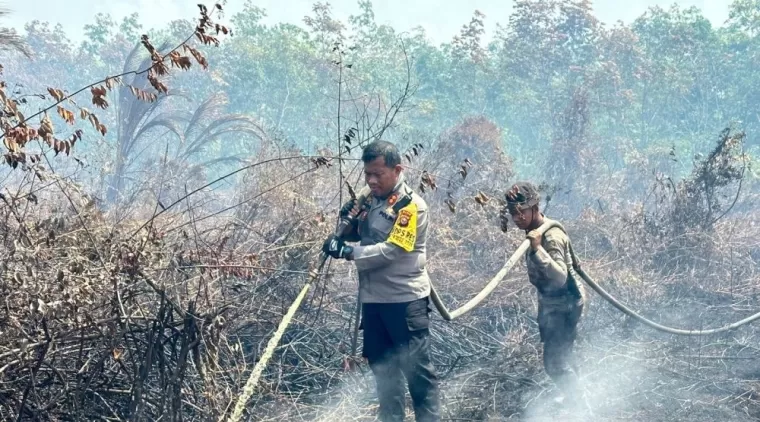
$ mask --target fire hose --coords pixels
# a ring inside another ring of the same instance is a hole
[[[270,339],[263,353],[254,367],[237,401],[229,422],[238,422],[242,416],[242,414],[248,401],[252,395],[262,373],[286,329],[290,324],[295,313],[300,306],[310,287],[321,272],[329,256],[323,252],[320,257],[320,261],[316,271],[311,273],[306,283],[303,287],[283,318],[274,334]],[[341,218],[335,231],[336,235],[341,235],[351,223],[351,220]]]
[[[702,330],[694,330],[674,328],[659,324],[637,313],[619,301],[606,291],[589,276],[581,267],[580,263],[570,243],[569,250],[574,270],[594,291],[616,308],[639,322],[656,330],[676,335],[693,336],[703,336],[726,332],[760,319],[760,312],[734,323],[715,328]],[[327,259],[327,255],[323,253],[317,272],[312,274],[288,310],[251,373],[248,380],[229,420],[231,422],[238,422],[246,405],[251,396],[264,368],[273,354],[276,347],[304,298],[313,281],[321,271]],[[449,312],[431,282],[431,300],[445,321],[451,321],[471,311],[491,294],[499,285],[514,266],[525,254],[530,246],[530,239],[525,239],[497,273],[476,296],[457,309]],[[557,227],[566,233],[565,228],[558,222],[550,220],[537,229],[542,235],[551,228]],[[335,234],[341,234],[351,221],[342,218]]]
[[[637,313],[619,301],[606,291],[598,284],[583,270],[571,244],[569,244],[569,252],[571,256],[573,268],[578,275],[596,292],[617,309],[645,325],[662,332],[678,335],[691,336],[702,336],[711,335],[732,330],[756,320],[760,318],[760,312],[754,314],[737,322],[716,328],[701,330],[693,330],[674,328],[656,323]],[[477,295],[462,306],[452,311],[448,310],[435,289],[431,283],[431,298],[435,306],[445,321],[450,321],[463,315],[474,308],[493,292],[520,258],[524,256],[530,246],[530,239],[525,239],[500,270]],[[550,220],[537,229],[542,235],[551,228],[556,227],[567,233],[564,227],[558,222]]]

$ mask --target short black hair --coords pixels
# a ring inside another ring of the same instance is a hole
[[[362,161],[366,164],[380,157],[384,158],[385,167],[392,168],[397,165],[401,164],[401,156],[395,144],[386,141],[378,140],[367,145],[363,150],[362,157]]]

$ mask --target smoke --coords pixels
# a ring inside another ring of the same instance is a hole
[[[545,387],[537,391],[528,391],[523,396],[524,417],[526,421],[535,422],[561,420],[573,421],[604,420],[618,420],[627,412],[636,413],[637,403],[642,384],[657,377],[656,373],[641,363],[644,352],[636,347],[622,344],[609,350],[599,346],[603,341],[602,336],[596,335],[576,346],[576,360],[580,363],[577,367],[580,378],[579,391],[564,398],[561,403],[555,400],[560,395],[548,379]]]
[[[316,422],[326,422],[350,420],[362,420],[372,418],[376,412],[378,406],[373,375],[365,363],[354,372],[343,378],[331,389],[329,400],[320,405],[312,420]]]

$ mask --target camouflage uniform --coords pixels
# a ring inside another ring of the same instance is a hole
[[[545,371],[565,394],[570,393],[575,387],[577,376],[571,364],[572,351],[577,332],[577,326],[583,311],[585,293],[582,285],[577,281],[578,277],[573,268],[568,246],[569,242],[568,236],[559,228],[552,228],[543,235],[541,247],[526,254],[526,263],[530,282],[536,287],[538,299],[538,321],[541,340],[543,344],[543,359]],[[545,217],[545,222],[552,221]]]
[[[541,244],[535,251],[531,249],[526,255],[526,264],[530,283],[537,288],[538,304],[538,320],[540,336],[543,346],[543,360],[545,371],[565,395],[571,394],[577,384],[577,375],[571,362],[573,345],[577,335],[577,325],[581,317],[585,301],[585,292],[573,267],[569,246],[570,241],[566,233],[557,226],[545,231],[541,239]],[[502,212],[502,230],[506,230],[508,210],[526,210],[539,204],[540,199],[536,186],[527,182],[518,182],[507,193],[507,207]],[[554,222],[542,215],[544,224]]]

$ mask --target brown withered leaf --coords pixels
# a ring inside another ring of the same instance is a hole
[[[197,31],[196,34],[200,40],[204,45],[214,44],[215,46],[219,46],[220,43],[218,39],[214,37]]]
[[[14,138],[11,138],[7,136],[3,138],[3,143],[7,150],[11,152],[17,152],[19,148],[18,144]]]
[[[208,63],[206,59],[199,51],[190,46],[186,44],[183,46],[185,50],[190,52],[196,60],[202,67],[204,70],[208,69]]]
[[[106,99],[103,97],[93,97],[93,104],[100,108],[105,109],[108,107],[108,103]]]
[[[178,62],[180,68],[181,68],[185,70],[189,69],[191,67],[192,63],[189,57],[187,56],[181,56]]]
[[[57,111],[60,117],[67,123],[72,125],[76,122],[75,121],[74,113],[70,111],[59,105],[58,107],[57,105]]]
[[[80,118],[83,119],[87,119],[91,113],[89,110],[83,107],[81,108],[80,109]]]
[[[179,52],[177,51],[171,51],[168,56],[169,59],[172,64],[172,66],[178,66],[178,62],[181,56]]]
[[[71,136],[69,140],[70,143],[72,148],[73,148],[76,142],[82,139],[83,132],[81,129],[77,129]]]
[[[151,84],[157,91],[161,92],[168,93],[168,88],[163,83],[158,80],[158,78],[155,73],[151,73],[149,70],[147,77],[147,78]]]
[[[324,166],[329,167],[333,166],[332,165],[325,157],[319,157],[315,158],[311,158],[312,163],[314,163],[317,168]]]
[[[99,130],[99,126],[100,126],[99,120],[96,115],[92,114],[89,114],[88,119],[96,130]]]
[[[104,136],[106,135],[107,131],[106,125],[100,124],[98,128],[97,128],[100,133]]]
[[[172,51],[169,55],[170,60],[173,66],[175,66],[185,70],[191,68],[191,62],[189,56],[183,56],[177,51]]]
[[[121,81],[119,77],[108,77],[107,79],[106,77],[105,85],[106,87],[109,91],[113,89],[113,88],[121,83]]]
[[[156,52],[153,53],[152,58],[153,63],[148,73],[149,79],[151,74],[161,76],[167,75],[169,73],[169,69],[165,63],[163,57]]]
[[[17,115],[18,112],[16,102],[12,99],[6,99],[5,104],[6,108],[8,109],[11,114],[13,114]]]
[[[62,101],[65,97],[65,95],[62,90],[48,87],[47,89],[50,94],[59,102]]]
[[[425,170],[423,170],[421,177],[421,182],[428,186],[433,190],[437,190],[437,185],[433,176]]]
[[[91,87],[91,94],[94,96],[105,96],[107,93],[107,89],[102,86],[95,86]]]
[[[41,137],[45,138],[53,134],[54,130],[53,124],[48,115],[46,111],[43,115],[40,128],[38,129],[38,133]]]
[[[154,51],[155,53],[155,48],[151,43],[149,40],[148,36],[144,33],[141,37],[141,42],[152,55]]]
[[[107,91],[105,87],[100,86],[96,87],[91,88],[92,97],[92,101],[94,105],[103,109],[108,108],[108,103],[105,98]]]
[[[156,94],[145,91],[130,85],[129,88],[133,95],[139,99],[146,102],[153,102],[157,100]]]
[[[480,191],[478,191],[478,192],[474,199],[479,205],[483,206],[488,202],[490,201],[490,198]]]
[[[216,25],[215,23],[215,30],[217,35],[221,32],[226,35],[229,33],[229,30],[224,26],[217,23]]]

